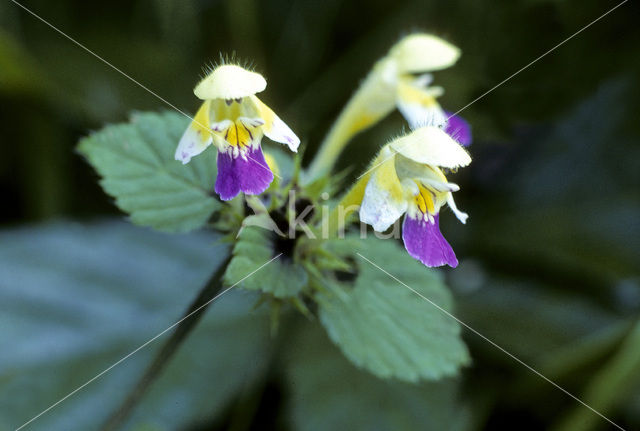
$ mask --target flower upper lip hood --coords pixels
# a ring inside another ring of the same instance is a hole
[[[429,126],[417,129],[408,135],[399,138],[388,144],[392,149],[403,156],[418,163],[451,169],[467,166],[471,163],[471,158],[467,151],[439,127]]]
[[[453,66],[457,61],[461,54],[460,49],[449,43],[433,35],[422,33],[418,33],[406,37],[392,48],[389,54],[395,61],[400,73],[421,73],[440,70]]]
[[[198,83],[194,90],[194,94],[201,100],[216,99],[236,99],[250,96],[265,90],[267,84],[265,78],[258,73],[250,71],[236,65],[226,64],[216,68],[208,75]]]

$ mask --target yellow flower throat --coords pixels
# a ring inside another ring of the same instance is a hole
[[[250,129],[253,127],[245,125],[243,121],[239,120],[235,120],[228,128],[224,130],[219,133],[231,146],[237,146],[241,148],[247,146],[249,146],[254,139],[254,136]]]
[[[431,214],[435,213],[435,209],[432,192],[430,191],[422,185],[418,183],[419,192],[414,198],[415,202],[419,209],[423,214]]]
[[[243,98],[243,99],[215,100],[214,112],[218,118],[224,118],[229,120],[228,126],[224,129],[214,130],[215,133],[226,141],[230,146],[240,148],[249,147],[255,140],[260,138],[260,126],[249,118],[255,116],[249,106],[249,102]]]

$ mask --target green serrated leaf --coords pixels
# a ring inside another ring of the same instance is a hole
[[[469,363],[468,352],[460,336],[460,328],[457,321],[356,254],[358,275],[352,287],[329,277],[326,282],[331,284],[332,295],[319,293],[316,298],[320,307],[319,311],[320,319],[330,337],[353,363],[383,378],[391,377],[413,382],[423,379],[434,380],[457,374],[460,367]],[[393,241],[368,238],[360,241],[334,241],[335,249],[341,254],[348,245],[352,253],[358,252],[445,310],[450,311],[452,307],[452,298],[437,271],[425,267],[411,258]]]
[[[169,232],[184,232],[202,227],[221,204],[211,195],[216,177],[216,151],[208,150],[191,160],[189,164],[183,165],[173,157],[176,146],[188,123],[188,119],[178,113],[168,112],[163,114],[149,113],[134,114],[129,123],[108,126],[81,141],[78,148],[102,177],[101,185],[108,194],[114,197],[119,208],[129,214],[133,223]]]
[[[451,379],[414,385],[403,382],[381,380],[354,367],[314,324],[300,321],[294,325],[297,329],[285,347],[284,356],[286,360],[285,375],[286,393],[290,395],[289,414],[293,429],[303,431],[344,430],[454,430],[471,429],[461,425],[467,420],[464,407],[458,403],[457,382]]]
[[[290,257],[283,255],[271,263],[261,268],[259,277],[249,277],[243,280],[246,276],[259,268],[279,253],[274,247],[274,242],[275,235],[264,229],[253,227],[247,227],[240,232],[239,240],[236,244],[233,251],[234,256],[229,265],[225,274],[225,283],[232,285],[238,283],[241,287],[251,290],[258,290],[271,294],[277,298],[289,298],[297,296],[308,283],[308,277],[304,268],[300,265],[291,261]]]

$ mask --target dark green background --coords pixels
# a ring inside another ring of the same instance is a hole
[[[552,352],[581,352],[571,344],[612,331],[599,348],[572,359],[570,370],[557,375],[558,383],[583,396],[592,377],[607,364],[640,311],[640,5],[630,1],[462,112],[474,127],[473,164],[452,179],[463,188],[457,195],[458,206],[471,215],[467,226],[460,226],[448,212],[441,227],[463,263],[458,270],[446,272],[463,320],[525,360],[540,367]],[[26,6],[179,108],[192,114],[199,105],[191,90],[206,66],[219,60],[220,52],[252,64],[270,83],[262,98],[300,135],[308,161],[334,118],[371,66],[401,36],[417,29],[432,32],[460,46],[464,55],[455,67],[435,74],[436,83],[445,87],[443,107],[456,111],[614,6],[617,2],[589,0],[413,1],[167,1],[88,2],[84,1],[24,1]],[[119,213],[98,186],[96,174],[73,150],[79,138],[106,124],[125,121],[131,111],[171,109],[162,102],[9,1],[0,1],[0,194],[4,202],[0,218],[4,229],[59,218],[87,221]],[[544,429],[578,404],[472,334],[465,334],[475,363],[464,375],[464,392],[478,413],[477,428]],[[380,125],[358,137],[340,159],[339,167],[361,172],[379,147],[405,127],[397,112]],[[610,389],[618,394],[606,412],[628,429],[640,426],[640,377]],[[277,389],[268,407],[279,409]]]

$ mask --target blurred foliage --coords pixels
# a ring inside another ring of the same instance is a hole
[[[103,223],[89,226],[61,223],[7,232],[0,235],[0,320],[3,348],[0,361],[0,430],[14,429],[58,399],[64,396],[164,329],[177,319],[209,275],[209,270],[226,257],[228,247],[213,245],[214,235],[166,236],[119,223]],[[131,423],[146,423],[161,429],[182,429],[225,410],[236,394],[264,373],[269,353],[269,334],[262,323],[264,313],[247,313],[254,299],[239,291],[226,298],[224,306],[208,313],[139,407]],[[97,385],[91,385],[27,428],[35,430],[95,429],[118,404],[159,346],[156,342],[132,356],[125,366],[114,367]]]
[[[640,306],[640,99],[639,3],[629,2],[462,112],[474,127],[473,164],[454,179],[462,186],[456,202],[472,216],[465,227],[455,226],[453,217],[442,217],[443,231],[463,260],[457,270],[445,273],[456,300],[458,317],[628,429],[640,428],[640,393],[637,328]],[[603,0],[395,1],[344,2],[338,1],[120,1],[107,3],[24,1],[25,5],[179,108],[194,113],[198,103],[191,91],[205,64],[217,61],[220,51],[252,62],[270,81],[263,97],[302,138],[307,161],[333,119],[370,67],[401,35],[415,29],[434,32],[461,47],[464,55],[454,68],[435,74],[436,83],[445,87],[444,108],[456,111],[615,5]],[[460,380],[419,387],[380,381],[352,367],[318,331],[299,329],[270,341],[264,316],[248,314],[250,293],[235,294],[213,308],[138,409],[130,429],[247,429],[251,427],[290,429],[545,429],[554,425],[561,430],[608,429],[604,422],[549,384],[471,333],[465,333],[473,363]],[[0,238],[0,335],[4,347],[0,356],[0,427],[17,426],[173,322],[219,259],[213,236],[171,237],[109,223],[84,226],[65,224],[3,232]],[[0,3],[0,191],[6,201],[1,219],[7,226],[59,217],[83,219],[119,213],[97,184],[98,178],[73,149],[80,138],[108,123],[124,122],[132,111],[169,109],[165,104],[8,1]],[[90,430],[127,389],[157,346],[151,345],[34,423],[32,429],[69,429],[71,423]],[[381,145],[405,126],[395,113],[379,126],[358,136],[340,163],[356,176]],[[283,358],[273,353],[267,345],[281,346]]]

